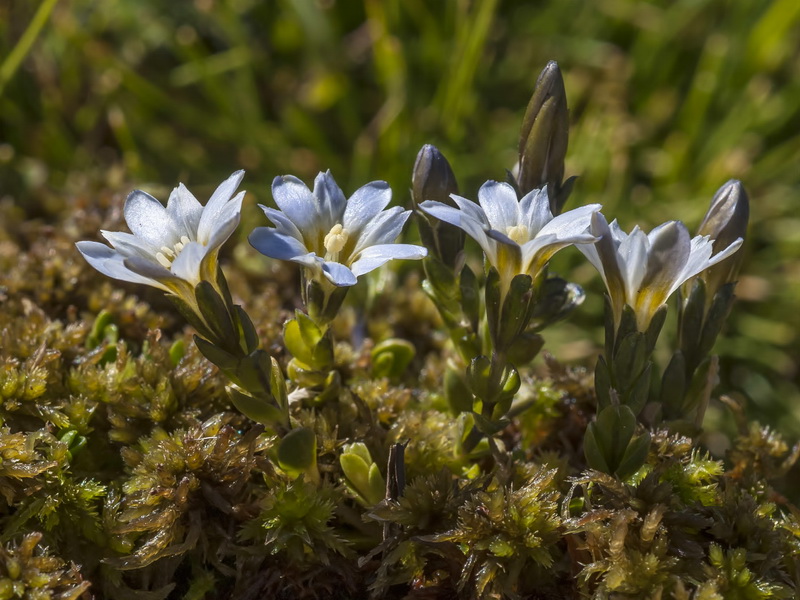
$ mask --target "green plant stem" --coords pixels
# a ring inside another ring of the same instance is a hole
[[[52,12],[58,0],[44,0],[37,10],[31,22],[15,46],[0,66],[0,96],[2,96],[5,86],[15,74],[24,58],[30,51]]]

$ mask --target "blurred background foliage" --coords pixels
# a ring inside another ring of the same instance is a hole
[[[463,194],[474,198],[484,179],[501,179],[515,161],[519,125],[536,77],[549,59],[558,60],[565,77],[572,124],[567,174],[580,176],[568,207],[597,201],[628,230],[637,222],[646,230],[667,219],[680,219],[696,229],[716,189],[730,178],[741,179],[750,193],[752,218],[737,307],[721,342],[724,387],[748,402],[748,414],[793,435],[800,435],[800,316],[800,3],[796,0],[547,0],[532,2],[525,0],[182,0],[0,0],[0,202],[15,204],[29,216],[57,223],[62,212],[112,189],[120,206],[125,193],[138,186],[163,199],[179,180],[190,186],[204,200],[214,184],[238,168],[246,168],[250,225],[263,220],[253,206],[268,201],[271,178],[288,172],[310,181],[318,170],[330,168],[347,193],[371,179],[386,179],[399,203],[407,204],[413,160],[422,143],[435,143],[453,163]],[[602,283],[577,252],[563,253],[553,267],[591,292],[575,318],[550,336],[547,348],[561,359],[589,364],[601,335]]]

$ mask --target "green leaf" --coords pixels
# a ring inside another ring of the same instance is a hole
[[[660,401],[662,405],[664,417],[669,420],[681,418],[683,415],[687,389],[686,374],[686,362],[682,353],[679,349],[673,355],[668,365],[663,374],[662,378],[660,394]]]
[[[473,394],[484,402],[489,402],[494,392],[491,388],[491,374],[492,364],[489,358],[481,355],[474,358],[470,363],[467,369],[467,382]]]
[[[659,308],[653,316],[645,334],[646,344],[646,354],[648,358],[651,355],[655,347],[658,337],[666,319],[668,308],[666,304]]]
[[[449,405],[454,412],[470,412],[473,408],[473,394],[463,377],[463,374],[447,366],[444,376],[444,393]]]
[[[595,389],[599,408],[602,409],[611,405],[611,391],[613,387],[611,380],[611,375],[609,371],[608,366],[603,356],[598,356],[595,371]]]
[[[288,472],[298,474],[316,468],[316,453],[317,449],[315,433],[310,428],[301,427],[289,431],[279,443],[277,455],[280,467]]]
[[[519,335],[511,345],[507,351],[507,355],[510,362],[521,367],[531,362],[538,354],[544,344],[544,339],[539,334],[528,332],[524,332]]]
[[[515,276],[512,280],[503,302],[500,320],[497,330],[497,336],[495,340],[495,348],[500,351],[505,351],[515,340],[527,325],[530,319],[533,280],[530,275],[521,274]]]
[[[721,287],[713,299],[705,321],[698,345],[698,353],[701,360],[710,353],[717,338],[730,312],[735,297],[734,292],[735,283],[729,283]]]
[[[623,403],[630,407],[635,415],[639,415],[647,402],[651,388],[651,379],[652,363],[648,363],[647,365],[628,391],[624,399]]]
[[[240,332],[240,337],[244,344],[244,351],[249,354],[256,350],[260,343],[256,329],[248,315],[240,305],[234,305],[234,316],[237,322],[237,326]]]
[[[592,468],[599,471],[610,474],[611,470],[605,458],[605,451],[598,445],[596,432],[598,426],[594,423],[589,423],[584,436],[584,452],[588,465]]]
[[[284,339],[286,347],[296,360],[309,369],[316,370],[324,369],[330,366],[333,361],[333,349],[330,340],[308,316],[298,311],[295,318],[287,322],[284,329]]]
[[[497,340],[499,324],[501,312],[501,298],[500,279],[498,271],[492,266],[488,272],[485,285],[485,308],[490,337],[493,341]]]
[[[376,345],[371,352],[372,364],[372,373],[373,377],[387,377],[396,379],[404,372],[416,354],[416,349],[411,342],[398,338],[392,338],[383,341]]]
[[[506,428],[509,424],[511,420],[504,418],[497,420],[491,420],[474,411],[472,414],[477,429],[486,435],[490,436]]]
[[[237,410],[252,420],[265,425],[271,427],[277,424],[285,426],[288,422],[288,414],[277,407],[268,399],[264,398],[256,398],[237,389],[232,386],[227,386],[226,390],[231,401]]]
[[[617,390],[622,394],[626,393],[638,378],[647,361],[646,343],[645,334],[634,332],[627,335],[619,341],[613,362],[614,378]]]
[[[227,306],[222,298],[209,281],[201,281],[195,288],[195,297],[204,320],[214,334],[219,345],[225,344],[226,349],[239,348],[239,338]]]
[[[644,464],[647,458],[651,441],[651,437],[648,431],[635,438],[629,443],[621,460],[615,471],[616,475],[621,479],[626,479],[636,473]]]
[[[466,265],[462,268],[459,279],[461,305],[463,312],[470,324],[473,331],[477,331],[480,319],[480,298],[478,282],[472,270]]]
[[[239,359],[228,352],[203,339],[197,335],[194,335],[194,341],[201,353],[211,362],[224,371],[235,370],[239,363]]]
[[[705,308],[706,285],[702,279],[696,278],[686,301],[679,311],[679,320],[678,325],[680,344],[680,348],[691,364],[693,357],[698,356],[700,334],[702,333]]]

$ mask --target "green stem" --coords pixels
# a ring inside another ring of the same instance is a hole
[[[58,0],[44,0],[37,10],[31,22],[15,46],[0,66],[0,95],[1,97],[7,83],[14,75],[18,69],[21,63],[30,51],[34,43],[38,37],[51,14]]]

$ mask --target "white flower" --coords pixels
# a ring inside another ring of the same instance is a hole
[[[348,200],[327,171],[316,176],[313,193],[301,180],[289,175],[275,178],[272,185],[272,193],[279,210],[260,206],[275,227],[258,227],[248,236],[252,246],[268,257],[297,263],[311,270],[315,276],[321,273],[335,286],[353,286],[358,277],[375,269],[393,259],[422,259],[428,251],[422,246],[392,243],[400,234],[410,213],[397,206],[384,211],[391,199],[391,190],[385,182],[372,182],[358,189]]]
[[[637,319],[637,329],[642,332],[647,329],[654,314],[683,283],[736,252],[743,242],[739,237],[723,250],[712,255],[714,241],[708,236],[696,236],[692,240],[684,224],[678,221],[670,221],[655,228],[647,235],[636,226],[629,235],[622,231],[615,220],[609,225],[601,212],[592,216],[591,232],[600,238],[595,245],[587,245],[579,248],[599,271],[608,289],[614,315],[615,327],[619,326],[623,309],[626,304],[633,308]]]
[[[229,238],[239,223],[244,190],[232,198],[243,177],[244,170],[233,174],[216,189],[204,208],[182,183],[171,192],[166,208],[157,200],[145,192],[136,190],[127,197],[124,208],[125,220],[132,233],[101,231],[102,235],[111,245],[88,241],[77,242],[77,248],[94,268],[107,276],[125,281],[150,285],[181,297],[194,306],[194,287],[202,280],[211,281],[216,287],[217,257],[220,246]]]
[[[488,262],[499,271],[504,290],[512,278],[519,274],[529,274],[535,278],[557,251],[572,244],[584,244],[597,241],[588,231],[590,216],[602,207],[598,204],[587,205],[554,217],[551,211],[546,187],[533,190],[518,200],[514,188],[506,183],[487,181],[478,192],[479,205],[455,194],[451,195],[458,208],[430,200],[421,203],[420,208],[434,217],[460,228],[476,240],[483,250]]]

